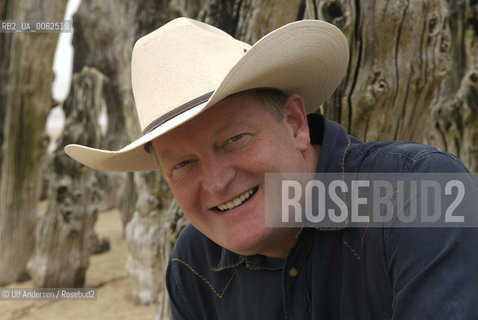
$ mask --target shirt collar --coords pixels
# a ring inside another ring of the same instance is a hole
[[[350,146],[350,139],[344,128],[337,123],[326,119],[323,115],[317,114],[310,114],[308,117],[310,127],[316,127],[322,123],[324,130],[323,128],[322,148],[319,161],[317,168],[317,172],[344,172],[345,160],[345,156],[349,146]],[[314,142],[315,135],[317,134],[315,130],[311,130],[311,141]]]
[[[256,255],[246,256],[237,254],[229,250],[222,248],[221,255],[219,262],[216,266],[210,269],[217,272],[227,270],[241,266],[254,270],[267,270],[271,271],[282,270],[284,262],[284,259],[267,257],[262,255]]]
[[[318,173],[345,173],[346,157],[348,151],[351,144],[351,139],[343,127],[337,123],[328,119],[324,116],[320,114],[311,114],[307,116],[310,129],[311,143],[321,142],[321,152],[316,171]],[[337,231],[346,228],[348,221],[347,219],[341,227],[312,227],[317,230],[322,231]]]

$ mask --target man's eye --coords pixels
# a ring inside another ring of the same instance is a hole
[[[192,161],[189,160],[186,160],[182,161],[177,164],[172,168],[174,169],[178,169],[183,167],[187,165]]]
[[[227,143],[230,143],[235,142],[241,139],[244,135],[245,134],[239,134],[237,135],[236,135],[232,137],[229,139],[228,139]]]

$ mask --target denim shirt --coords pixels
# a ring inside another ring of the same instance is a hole
[[[180,235],[169,262],[166,279],[173,319],[391,319],[478,319],[478,230],[471,228],[355,228],[334,229],[303,228],[298,234],[286,260],[259,255],[242,256],[218,246],[189,224]],[[453,156],[429,146],[414,143],[394,142],[363,143],[348,135],[342,127],[320,115],[314,114],[309,116],[312,143],[323,145],[317,172],[468,172],[462,163]]]

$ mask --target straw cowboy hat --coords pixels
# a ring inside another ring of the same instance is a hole
[[[298,93],[304,99],[308,113],[313,111],[329,97],[340,83],[346,71],[348,60],[348,47],[346,39],[341,31],[331,24],[317,20],[304,20],[288,24],[266,35],[252,46],[236,39],[224,32],[207,24],[186,18],[177,18],[138,40],[134,47],[132,55],[132,85],[138,117],[143,135],[119,151],[100,150],[78,145],[67,145],[64,151],[72,158],[89,167],[107,171],[142,171],[158,169],[158,164],[153,155],[145,150],[144,145],[152,140],[196,116],[229,95],[249,89],[260,88],[278,88],[287,94]]]

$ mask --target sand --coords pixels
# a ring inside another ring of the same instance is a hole
[[[96,301],[52,301],[48,300],[38,301],[0,301],[0,319],[44,319],[55,320],[66,319],[70,320],[83,319],[139,319],[153,319],[156,309],[156,305],[143,306],[133,304],[131,300],[131,285],[124,267],[128,253],[124,239],[120,216],[118,210],[112,210],[100,214],[95,227],[99,237],[107,237],[110,242],[110,250],[104,253],[90,256],[90,265],[87,271],[85,288],[98,288]],[[10,284],[7,288],[32,288],[32,281]]]

